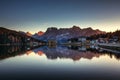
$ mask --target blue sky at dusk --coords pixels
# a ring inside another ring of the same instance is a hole
[[[0,26],[5,27],[11,29],[25,31],[29,31],[32,33],[34,33],[40,31],[44,31],[49,27],[53,27],[64,28],[71,27],[74,25],[80,26],[82,28],[91,27],[94,29],[99,29],[105,31],[114,31],[118,29],[120,29],[120,1],[118,0],[0,0]]]

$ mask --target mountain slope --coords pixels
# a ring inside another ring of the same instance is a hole
[[[30,42],[39,42],[41,41],[33,38],[32,38],[30,33],[27,33],[20,31],[19,32],[14,30],[7,29],[2,27],[0,27],[0,44],[26,44]],[[28,34],[29,34],[29,35],[28,36]]]
[[[47,30],[43,35],[35,37],[41,40],[47,40],[45,41],[50,40],[65,41],[68,39],[77,37],[84,36],[88,37],[96,34],[105,34],[105,32],[101,31],[97,29],[98,30],[94,30],[91,28],[90,27],[88,28],[81,29],[81,28],[77,26],[73,26],[72,28],[62,28],[58,29],[55,27],[48,28]]]

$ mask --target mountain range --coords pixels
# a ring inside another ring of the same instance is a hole
[[[98,30],[97,28],[97,30],[93,30],[91,27],[87,28],[85,28],[81,29],[81,28],[77,26],[74,26],[70,28],[61,28],[59,29],[55,27],[51,27],[46,30],[46,32],[39,31],[38,33],[32,34],[30,32],[26,32],[20,31],[19,32],[12,30],[6,29],[1,27],[0,30],[2,32],[5,30],[8,34],[9,36],[9,33],[16,34],[22,36],[34,38],[34,39],[42,41],[54,40],[58,42],[64,42],[71,38],[75,38],[83,36],[88,37],[92,36],[93,35],[101,34],[105,34],[106,32]]]
[[[77,26],[74,26],[70,28],[61,28],[59,29],[55,27],[51,27],[47,29],[45,33],[43,32],[41,33],[42,35],[37,34],[39,33],[39,32],[33,35],[32,37],[37,39],[46,41],[49,40],[64,41],[65,41],[71,38],[74,38],[82,36],[89,37],[96,34],[96,35],[99,34],[105,34],[106,32],[98,30],[99,29],[93,30],[91,27],[82,29],[81,28]]]

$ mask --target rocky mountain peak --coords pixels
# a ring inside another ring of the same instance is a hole
[[[86,28],[82,29],[84,30],[94,30],[90,27]]]
[[[70,29],[75,30],[80,30],[82,29],[78,26],[75,26],[75,25]]]
[[[36,34],[38,34],[38,36],[41,36],[45,33],[41,31],[40,31]]]
[[[63,28],[57,29],[56,27],[52,27],[48,28],[46,32],[41,36],[35,37],[38,38],[42,40],[48,40],[53,39],[57,41],[65,41],[71,38],[76,38],[77,37],[84,36],[88,37],[96,34],[101,34],[104,32],[102,31],[98,31],[94,30],[90,27],[82,29],[81,28],[77,26],[73,26],[72,28]]]
[[[55,27],[52,27],[48,28],[46,32],[56,31],[59,30]]]

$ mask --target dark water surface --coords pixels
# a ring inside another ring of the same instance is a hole
[[[25,46],[0,46],[0,80],[10,79],[9,80],[27,79],[25,80],[29,79],[50,80],[92,80],[120,80],[120,54],[118,53],[113,53],[105,51],[103,51],[97,48],[96,49],[84,47],[70,47],[72,46],[66,47],[62,46],[54,47],[49,47],[45,46],[39,47],[32,49]]]

